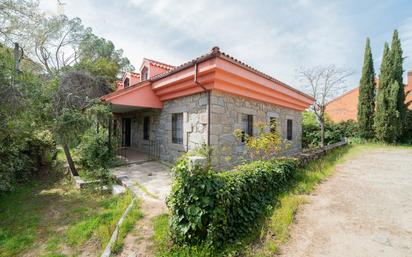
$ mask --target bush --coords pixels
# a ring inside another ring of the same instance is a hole
[[[358,133],[357,123],[352,120],[335,123],[329,120],[325,121],[325,145],[336,143],[340,141],[345,138],[350,138],[357,137]],[[303,116],[302,133],[302,148],[314,148],[319,146],[320,142],[320,128],[318,123],[313,113],[308,112],[304,112]]]
[[[110,180],[110,173],[108,169],[113,166],[116,159],[115,151],[113,146],[109,145],[108,139],[108,135],[106,130],[102,130],[98,132],[94,129],[90,129],[83,135],[79,148],[78,146],[80,163],[82,167],[88,176],[105,181]]]
[[[275,197],[285,186],[297,165],[297,161],[293,159],[284,159],[265,161],[258,161],[237,167],[234,171],[217,173],[210,169],[195,167],[189,172],[187,160],[183,158],[174,166],[173,171],[176,177],[173,185],[171,194],[168,200],[168,205],[171,210],[171,221],[170,228],[173,241],[178,244],[197,245],[201,244],[216,248],[232,243],[252,232],[257,225],[257,221],[274,201]]]
[[[49,132],[45,131],[40,132],[35,132],[31,134],[13,133],[8,134],[7,137],[1,138],[0,143],[0,154],[1,158],[0,165],[0,194],[12,190],[17,183],[25,182],[34,174],[39,172],[43,166],[50,165],[52,161],[56,156],[56,149],[55,144]]]

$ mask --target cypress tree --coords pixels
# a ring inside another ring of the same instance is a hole
[[[373,61],[369,38],[367,38],[366,43],[364,57],[364,61],[362,71],[362,76],[360,81],[358,103],[358,114],[357,114],[359,130],[359,136],[363,138],[372,138],[374,133],[373,122],[374,124],[375,100],[375,92],[376,88],[375,79],[375,74],[374,70]]]
[[[399,113],[400,124],[397,133],[399,138],[401,137],[404,130],[404,128],[406,117],[407,108],[405,102],[405,93],[403,83],[403,56],[402,58],[403,53],[397,29],[393,33],[391,46],[392,70],[392,80],[397,82],[399,87],[402,90],[397,90],[398,94],[396,100],[396,108]],[[394,86],[393,82],[390,86]]]
[[[389,95],[391,75],[391,58],[388,43],[385,43],[384,48],[383,56],[380,68],[379,86],[377,92],[376,111],[374,121],[374,125],[376,137],[379,140],[387,142],[391,141],[391,138],[389,126],[389,116],[392,116],[389,112]]]

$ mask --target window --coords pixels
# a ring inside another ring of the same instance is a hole
[[[269,120],[270,132],[272,133],[276,133],[277,131],[277,122],[276,117],[270,117]]]
[[[143,81],[148,79],[148,68],[146,67],[144,67],[141,72],[141,80]]]
[[[124,86],[125,88],[129,86],[129,78],[126,78],[124,81]]]
[[[145,140],[149,140],[150,128],[150,118],[149,116],[145,116],[143,122],[143,139]]]
[[[183,144],[183,113],[174,113],[176,114],[172,114],[172,143],[181,144]]]
[[[249,115],[243,114],[242,117],[242,124],[243,128],[242,133],[243,133],[242,142],[245,142],[245,135],[253,136],[253,115]]]
[[[292,140],[293,128],[293,120],[289,119],[287,121],[287,140]]]

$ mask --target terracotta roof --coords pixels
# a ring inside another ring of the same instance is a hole
[[[146,60],[151,64],[158,67],[168,70],[171,70],[175,68],[175,66],[167,64],[154,60],[146,58],[143,58]]]
[[[185,69],[189,67],[193,66],[197,63],[201,62],[217,57],[223,58],[228,61],[238,65],[254,73],[274,82],[280,84],[285,87],[299,94],[314,100],[312,96],[306,94],[268,75],[262,72],[261,72],[247,64],[234,58],[226,53],[220,51],[219,47],[213,47],[210,53],[203,55],[176,67],[169,71],[155,76],[150,79],[152,81],[156,81]]]

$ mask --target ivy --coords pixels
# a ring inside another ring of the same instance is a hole
[[[175,180],[172,188],[172,192],[168,200],[168,205],[172,212],[170,225],[173,241],[178,244],[194,245],[205,244],[213,248],[219,248],[235,242],[249,233],[257,226],[257,221],[264,215],[266,210],[274,203],[275,196],[285,187],[288,180],[295,168],[297,163],[295,159],[280,159],[265,161],[256,161],[245,165],[239,166],[233,171],[218,173],[211,169],[196,167],[189,171],[186,159],[181,159],[174,167]]]

